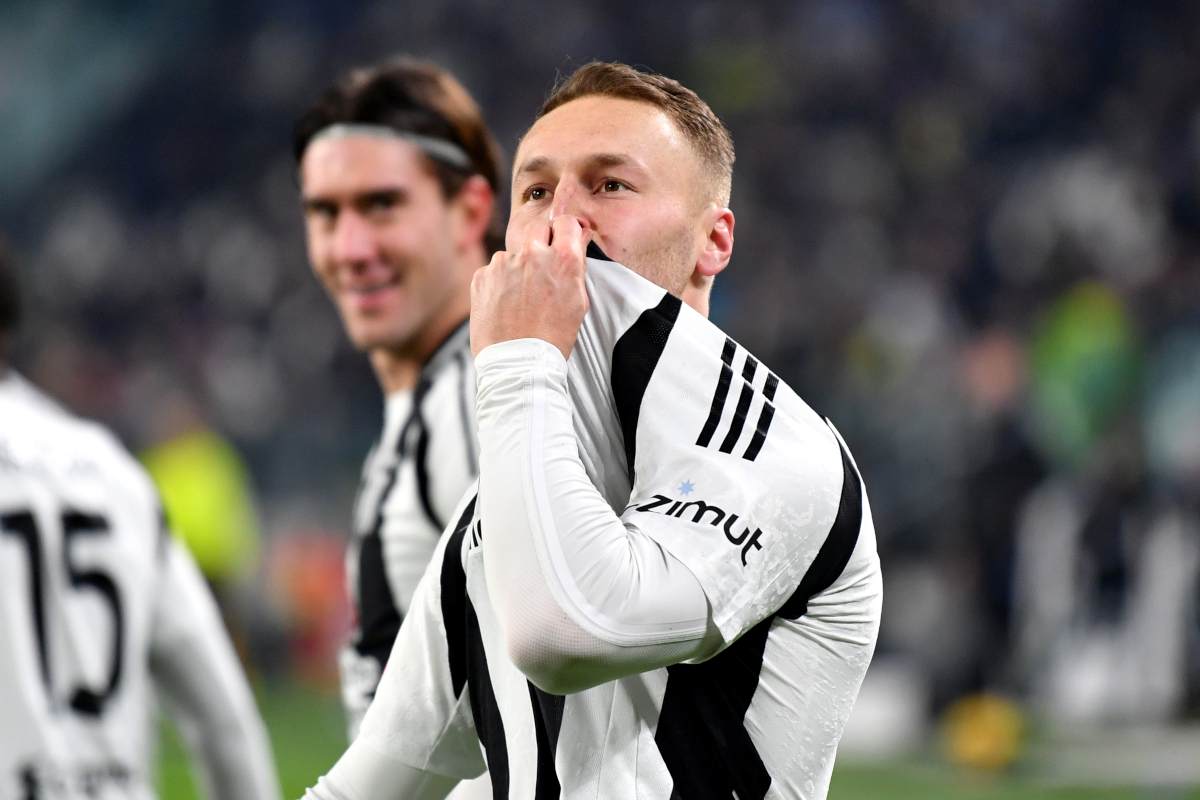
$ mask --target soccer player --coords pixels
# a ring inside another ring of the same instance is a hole
[[[389,667],[355,744],[309,794],[319,800],[440,797],[454,781],[489,769],[495,798],[560,798],[824,798],[839,738],[874,650],[883,593],[870,513],[858,472],[840,436],[769,369],[705,319],[709,286],[731,257],[734,217],[727,207],[734,154],[728,133],[700,98],[674,81],[617,64],[590,64],[575,72],[547,101],[516,152],[507,245],[474,280],[471,326],[477,373],[480,474],[422,580]]]
[[[294,143],[305,214],[311,265],[337,307],[352,343],[367,353],[386,397],[384,429],[365,463],[346,566],[359,621],[352,642],[340,655],[342,690],[352,740],[370,702],[418,583],[455,506],[476,475],[475,378],[467,327],[472,276],[502,244],[503,233],[494,202],[499,185],[499,150],[477,107],[464,88],[444,70],[425,62],[403,60],[353,73],[326,92],[299,122]]]
[[[148,475],[105,428],[66,412],[6,365],[18,309],[14,265],[0,254],[0,800],[52,798],[152,798],[158,694],[194,756],[209,798],[275,800],[280,794],[267,734],[211,593],[189,553],[166,532],[158,498]]]

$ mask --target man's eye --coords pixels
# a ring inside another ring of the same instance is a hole
[[[323,222],[331,222],[337,218],[338,211],[336,206],[323,204],[313,204],[308,207],[308,215]]]
[[[547,194],[547,190],[542,187],[534,187],[527,191],[527,199],[529,200],[538,201],[546,198]]]
[[[604,181],[601,191],[610,193],[619,191],[624,188],[624,184],[622,182],[612,179]]]

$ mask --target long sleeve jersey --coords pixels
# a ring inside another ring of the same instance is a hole
[[[840,436],[771,371],[701,315],[592,247],[587,262],[588,312],[568,361],[546,341],[520,340],[490,346],[477,357],[480,462],[478,489],[468,493],[420,585],[359,740],[310,794],[320,800],[440,797],[454,780],[490,771],[494,798],[552,798],[821,798],[826,794],[838,741],[873,653],[881,606],[881,581],[869,505],[856,467]]]
[[[238,800],[276,800],[280,794],[265,727],[209,589],[188,552],[166,533],[158,498],[148,475],[105,428],[67,413],[12,371],[0,379],[0,800],[35,798],[154,798],[152,767],[157,735],[156,691],[192,752],[209,796]]]

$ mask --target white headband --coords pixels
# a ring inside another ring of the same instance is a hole
[[[370,136],[403,140],[415,146],[429,157],[464,171],[475,171],[471,159],[463,148],[453,142],[425,135],[399,130],[383,124],[355,123],[336,123],[323,128],[311,137],[309,143],[324,139],[334,139],[352,136]]]

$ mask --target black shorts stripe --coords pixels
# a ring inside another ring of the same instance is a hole
[[[565,697],[547,693],[528,683],[535,726],[535,731],[537,746],[537,771],[535,793],[535,800],[559,800],[561,789],[555,769],[555,757],[565,704]]]
[[[719,449],[722,453],[731,453],[741,435],[754,394],[752,386],[744,382],[729,430]]]
[[[731,365],[737,347],[733,340],[726,338],[721,358],[723,363],[710,409],[709,415],[696,442],[698,446],[705,447],[709,445],[718,425],[724,409],[733,376]]]
[[[473,518],[477,497],[473,497],[458,520],[445,549],[441,569],[440,599],[444,627],[446,631],[449,668],[454,695],[459,697],[467,680],[466,654],[467,650],[465,608],[467,600],[466,576],[461,563],[461,554],[464,538]]]
[[[831,586],[843,572],[856,546],[862,523],[862,490],[860,477],[844,447],[839,446],[842,459],[844,476],[838,513],[826,539],[795,592],[776,614],[781,617],[794,620],[805,613],[810,599]]]
[[[764,443],[772,421],[775,410],[774,406],[769,402],[764,402],[753,437],[743,456],[747,460],[754,461],[761,450]]]
[[[681,308],[681,300],[666,292],[658,305],[643,312],[635,323],[620,337],[613,349],[611,381],[615,404],[622,428],[629,475],[632,483],[635,477],[636,435],[641,405],[646,389],[665,347]]]

